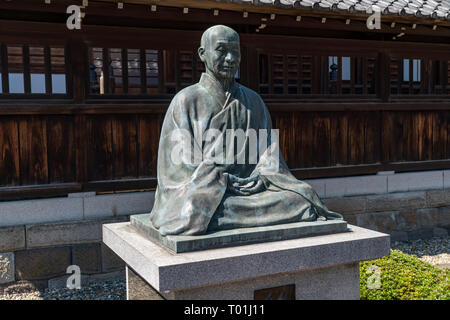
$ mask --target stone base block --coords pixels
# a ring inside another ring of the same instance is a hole
[[[165,299],[172,300],[317,300],[358,300],[360,296],[359,269],[359,262],[297,272],[285,273],[213,285],[159,293],[134,271],[127,267],[127,300],[161,300]],[[285,289],[293,289],[293,295],[283,294]]]
[[[150,220],[150,214],[130,215],[130,222],[133,227],[146,236],[176,253],[178,253],[243,245],[254,243],[266,242],[292,239],[311,236],[343,232],[347,232],[347,222],[340,220],[317,221],[311,222],[301,222],[259,227],[233,229],[210,232],[203,235],[188,236],[176,235],[161,236],[158,230],[153,227]]]
[[[128,299],[138,299],[160,297],[167,299],[253,299],[258,296],[263,297],[258,292],[275,293],[265,298],[281,297],[282,287],[295,288],[295,299],[359,299],[359,261],[374,259],[389,254],[390,244],[389,235],[350,225],[347,232],[303,238],[183,253],[176,254],[157,244],[139,233],[127,222],[103,225],[103,242],[125,261],[128,267]]]

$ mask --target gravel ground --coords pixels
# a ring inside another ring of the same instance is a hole
[[[26,290],[20,289],[16,290],[12,290],[8,293],[0,296],[0,300],[126,300],[126,290],[125,277],[112,280],[93,282],[88,286],[83,286],[78,290],[71,290],[66,288],[58,289],[47,289],[42,291],[34,290]]]
[[[126,290],[125,277],[121,277],[109,280],[94,282],[87,286],[82,287],[80,290],[60,289],[47,289],[43,291],[31,290],[23,290],[23,288],[18,290],[10,290],[9,294],[0,295],[0,300],[126,300]],[[426,262],[441,268],[450,268],[450,237],[445,238],[437,238],[425,240],[420,240],[401,242],[393,242],[391,245],[392,249],[398,249],[405,253],[417,255],[421,259]]]
[[[440,268],[450,268],[450,237],[444,238],[436,238],[425,240],[419,240],[400,242],[395,242],[391,244],[392,249],[397,249],[403,252],[408,254],[412,254],[417,256],[424,261]]]

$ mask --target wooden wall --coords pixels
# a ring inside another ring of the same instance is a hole
[[[58,38],[68,49],[68,95],[62,99],[0,100],[0,200],[31,198],[45,196],[65,195],[70,192],[134,190],[151,189],[156,187],[156,167],[159,135],[164,115],[172,95],[157,95],[153,97],[89,97],[87,85],[88,46],[134,48],[136,44],[151,41],[155,49],[193,50],[193,43],[199,39],[200,32],[167,31],[167,36],[161,36],[161,31],[133,30],[133,40],[125,27],[121,33],[110,32],[105,34],[106,27],[91,27],[82,36],[72,35]],[[376,60],[376,93],[371,95],[327,95],[327,91],[309,95],[282,95],[268,94],[263,97],[270,110],[275,128],[279,128],[281,149],[289,166],[298,178],[308,178],[368,174],[384,170],[404,171],[449,168],[450,164],[449,126],[450,122],[450,100],[448,95],[432,96],[390,97],[388,64],[392,55],[407,57],[410,51],[417,57],[426,56],[433,59],[449,59],[448,46],[428,44],[413,45],[351,40],[298,39],[282,36],[267,36],[244,34],[241,38],[242,46],[241,83],[258,91],[258,52],[279,52],[280,44],[286,47],[285,54],[352,56],[366,56]],[[324,75],[315,71],[311,81],[320,85]],[[0,33],[0,42],[17,38]],[[47,35],[43,44],[51,45],[52,37]],[[178,44],[173,44],[174,33],[181,39]]]

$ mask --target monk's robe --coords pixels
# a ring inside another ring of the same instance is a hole
[[[158,182],[154,205],[150,217],[152,224],[163,235],[175,234],[186,235],[203,234],[208,231],[248,227],[264,226],[284,223],[330,219],[342,219],[341,215],[327,209],[311,186],[304,182],[297,180],[290,172],[279,149],[277,141],[271,134],[272,125],[269,113],[260,96],[253,91],[235,82],[231,86],[229,92],[225,92],[219,82],[204,72],[199,82],[180,91],[173,99],[165,116],[160,137],[157,166],[157,178]],[[217,161],[214,142],[220,139],[205,139],[205,133],[214,129],[225,136],[227,129],[246,131],[253,128],[258,133],[260,129],[267,130],[267,150],[259,150],[256,160],[250,162],[250,156],[254,149],[254,142],[247,136],[244,142],[229,150],[224,149],[224,158],[231,151],[234,158],[233,164],[228,161]],[[263,181],[264,187],[260,192],[249,195],[236,195],[227,188],[227,173],[242,178],[246,178],[256,175]],[[173,131],[181,131],[188,136],[192,149],[201,150],[203,156],[198,161],[173,161],[181,142],[174,138]],[[237,160],[238,156],[247,155],[244,163]],[[277,161],[277,171],[269,170]]]

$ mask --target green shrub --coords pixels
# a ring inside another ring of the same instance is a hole
[[[391,250],[390,256],[384,257],[374,260],[361,262],[360,267],[360,287],[361,299],[368,300],[450,300],[450,270],[446,269],[442,270],[427,263],[421,260],[416,255],[409,255],[397,250]],[[379,277],[380,282],[377,283],[377,273]]]

